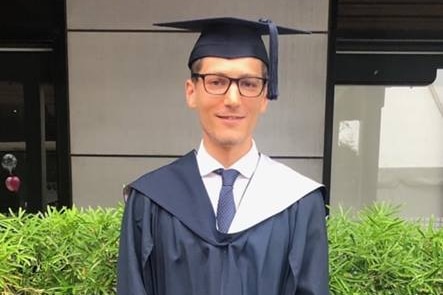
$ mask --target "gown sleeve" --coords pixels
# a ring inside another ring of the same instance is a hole
[[[127,200],[123,216],[121,228],[119,252],[117,268],[117,295],[153,295],[152,284],[151,269],[149,266],[149,257],[152,251],[153,243],[151,232],[151,203],[149,199],[134,190],[132,190]]]
[[[298,213],[296,219],[292,245],[289,258],[291,268],[297,282],[297,287],[295,295],[329,295],[328,260],[328,245],[325,216],[325,208],[322,190],[319,189],[302,198],[299,202]]]

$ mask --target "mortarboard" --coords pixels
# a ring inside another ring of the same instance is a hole
[[[276,99],[278,95],[278,34],[305,34],[309,32],[277,26],[272,21],[265,19],[261,19],[257,22],[236,18],[224,18],[215,18],[163,23],[156,23],[155,26],[169,27],[186,30],[190,32],[200,32],[201,34],[194,46],[191,52],[188,62],[188,67],[191,67],[192,63],[198,59],[205,57],[240,58],[241,57],[254,57],[263,61],[266,65],[268,69],[268,91],[267,95],[268,99]],[[262,39],[261,35],[269,35],[269,58]]]

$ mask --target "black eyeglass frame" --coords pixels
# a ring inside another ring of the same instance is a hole
[[[209,73],[205,74],[197,73],[191,73],[191,78],[201,78],[203,81],[203,85],[205,90],[208,94],[215,95],[225,95],[228,91],[230,88],[232,84],[232,82],[235,82],[240,95],[249,98],[255,98],[260,96],[263,92],[268,81],[268,79],[267,78],[257,77],[249,77],[233,78],[226,76],[218,74]],[[228,79],[229,83],[226,89],[223,93],[215,93],[211,92],[206,88],[206,84],[205,79],[206,76],[216,76]],[[241,90],[241,88],[239,85],[239,81],[242,80],[247,79],[251,79],[251,78],[260,80],[263,82],[262,87],[259,93],[256,95],[250,96],[252,95],[244,95]]]

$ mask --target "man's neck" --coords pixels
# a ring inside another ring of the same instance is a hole
[[[246,154],[248,153],[252,146],[252,139],[249,143],[242,146],[233,146],[229,145],[225,146],[217,146],[209,144],[203,140],[203,144],[208,153],[226,168],[231,166]]]

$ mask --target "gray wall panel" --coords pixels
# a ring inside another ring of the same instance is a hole
[[[69,63],[71,130],[71,152],[75,154],[182,154],[194,146],[200,138],[197,121],[191,111],[187,109],[184,96],[184,81],[189,75],[185,63],[187,52],[194,37],[189,34],[169,34],[165,36],[160,34],[92,33],[69,33]],[[161,59],[162,56],[170,58]]]
[[[260,123],[256,138],[264,152],[274,156],[323,156],[324,117],[325,111],[326,62],[327,50],[327,35],[317,34],[308,36],[286,37],[280,38],[280,67],[279,78],[280,96],[278,100],[270,102],[267,112]]]
[[[174,160],[170,158],[129,158],[107,157],[72,157],[73,200],[75,205],[81,207],[93,206],[112,207],[122,201],[122,192],[123,186],[129,183],[145,173],[161,166]],[[279,161],[287,165],[301,173],[318,181],[321,181],[322,160],[312,159],[279,159]]]
[[[99,157],[72,157],[73,203],[77,206],[81,207],[92,206],[113,207],[123,200],[122,193],[123,187],[140,176],[149,171],[159,167],[174,160],[167,158],[121,158]]]
[[[196,37],[194,34],[122,33],[92,33],[70,32],[68,36],[71,126],[71,153],[79,154],[183,154],[198,143],[200,136],[198,123],[193,112],[186,108],[184,96],[184,81],[189,75],[185,64],[189,50]],[[271,155],[288,156],[321,156],[323,151],[323,136],[326,64],[326,46],[327,36],[322,34],[281,38],[280,99],[272,102],[257,131],[257,139],[262,150]]]
[[[275,160],[284,164],[290,167],[300,173],[320,183],[322,182],[322,173],[323,159],[288,159],[276,159]]]
[[[244,17],[254,19],[261,17],[267,17],[285,26],[296,26],[308,30],[327,31],[328,23],[328,0],[299,0],[295,1],[279,0],[268,1],[264,0],[249,1],[227,0],[223,1],[179,0],[165,0],[161,1],[147,0],[67,0],[67,15],[68,29],[152,29],[152,22],[170,21],[186,19],[211,17],[224,15]]]
[[[78,206],[113,206],[121,200],[122,186],[145,172],[170,162],[171,158],[93,157],[74,156],[83,154],[140,155],[180,155],[197,146],[200,139],[200,130],[194,113],[186,107],[184,95],[184,81],[189,75],[186,63],[190,49],[197,36],[193,34],[125,31],[130,30],[148,30],[157,29],[150,24],[157,21],[167,21],[225,15],[245,17],[253,20],[265,15],[282,25],[323,32],[327,31],[328,15],[328,0],[266,1],[205,1],[191,0],[187,1],[167,0],[161,2],[150,0],[67,0],[69,83],[72,167],[73,202]],[[322,159],[308,159],[323,156],[323,134],[326,75],[327,33],[318,33],[306,36],[280,36],[280,99],[271,103],[256,132],[256,139],[260,150],[272,156],[294,156],[302,158],[278,160],[320,182],[322,177]]]

